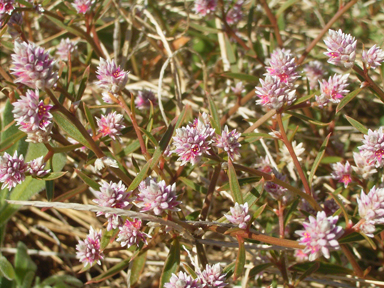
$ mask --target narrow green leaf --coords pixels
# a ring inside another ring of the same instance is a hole
[[[351,125],[359,131],[364,134],[368,134],[368,129],[366,127],[356,120],[346,115],[345,116],[345,117]]]
[[[102,236],[101,241],[101,245],[100,243],[101,249],[102,250],[104,250],[110,243],[112,238],[113,239],[114,239],[120,231],[118,228],[117,229],[113,229],[109,231],[105,231]]]
[[[196,273],[192,267],[187,264],[188,263],[183,262],[182,264],[184,269],[185,270],[191,275],[193,279],[196,279],[198,277]]]
[[[217,134],[221,135],[220,119],[217,110],[217,108],[212,98],[208,95],[207,94],[207,98],[209,103],[209,110],[212,117],[211,118],[211,122],[212,126],[215,130]]]
[[[167,148],[170,141],[172,137],[175,130],[175,125],[173,121],[169,124],[168,128],[164,134],[162,138],[159,143],[160,146],[162,151],[165,151],[166,147]]]
[[[125,148],[124,147],[123,153],[121,152],[119,153],[119,157],[121,153],[122,154],[125,156],[127,156],[135,151],[140,148],[140,144],[138,140],[136,140],[134,141]]]
[[[41,180],[49,181],[50,180],[54,180],[60,178],[66,174],[68,172],[64,171],[66,172],[53,172],[49,173],[43,177],[36,177],[36,179]]]
[[[342,161],[343,159],[342,157],[334,156],[326,156],[328,157],[323,157],[320,162],[322,164],[327,164],[336,163]]]
[[[53,17],[46,14],[43,15],[45,16],[51,21],[61,28],[62,28],[75,35],[81,38],[84,38],[84,36],[79,30],[75,29],[70,26],[67,25],[61,21]]]
[[[157,146],[154,153],[153,153],[150,166],[150,169],[152,169],[156,166],[159,161],[161,157],[162,153],[160,146]]]
[[[68,275],[54,275],[44,280],[39,286],[40,287],[33,287],[36,288],[45,288],[49,287],[58,288],[77,288],[84,287],[84,284],[78,279],[72,276]]]
[[[316,262],[306,270],[296,281],[295,286],[296,286],[302,281],[309,276],[317,271],[320,267],[320,266],[319,262]]]
[[[320,264],[320,266],[318,270],[317,269],[317,273],[322,274],[334,275],[341,274],[345,275],[349,274],[353,274],[353,270],[343,267],[338,265],[320,262],[316,262]],[[289,268],[294,271],[304,272],[308,270],[313,265],[310,261],[306,263],[302,263],[296,264],[293,266]]]
[[[314,124],[318,126],[327,126],[330,124],[328,123],[324,123],[311,118],[306,116],[305,115],[290,111],[285,111],[288,112],[286,113],[298,118],[304,122],[308,122]]]
[[[169,282],[170,279],[172,275],[172,273],[176,273],[179,267],[180,263],[180,246],[179,239],[175,238],[172,243],[171,248],[170,246],[170,251],[167,258],[161,275],[160,282],[160,288],[163,288],[165,283]]]
[[[140,129],[145,135],[152,143],[154,146],[158,146],[159,145],[157,141],[151,133],[144,129],[140,127],[139,127]]]
[[[252,217],[252,219],[256,219],[261,215],[265,208],[267,204],[266,202],[265,204],[259,207],[255,212]]]
[[[208,189],[200,185],[196,184],[197,183],[184,177],[179,177],[178,180],[179,180],[185,184],[185,185],[189,187],[195,191],[196,191],[200,193],[206,194]]]
[[[236,262],[234,262],[230,264],[225,267],[224,266],[223,273],[226,274],[226,278],[228,279],[234,272],[235,266],[236,266]]]
[[[48,201],[52,201],[54,194],[54,181],[50,180],[46,181],[45,180],[46,196]]]
[[[244,244],[244,239],[240,237],[237,237],[237,239],[239,243],[239,248],[236,261],[236,264],[234,272],[234,278],[235,280],[239,278],[242,274],[244,269],[246,257],[245,245]]]
[[[295,212],[300,200],[298,199],[296,199],[290,206],[289,210],[288,211],[285,216],[284,221],[284,225],[285,227],[288,223],[294,212]]]
[[[87,66],[87,67],[84,72],[76,95],[75,102],[80,101],[86,88],[88,82],[90,71],[90,66]]]
[[[349,223],[349,216],[346,209],[343,204],[342,202],[338,196],[333,194],[334,193],[329,193],[329,194],[336,202],[341,209],[343,213],[345,220],[346,223]]]
[[[359,88],[351,92],[344,97],[342,99],[338,104],[336,108],[336,113],[340,112],[341,109],[347,104],[351,101],[360,93],[363,88]]]
[[[33,281],[35,277],[35,272],[29,271],[24,275],[23,279],[24,278],[21,286],[19,287],[22,288],[31,288],[32,286]]]
[[[201,32],[206,33],[212,33],[216,35],[221,32],[219,31],[221,30],[215,28],[207,27],[207,25],[202,26],[195,23],[196,22],[192,22],[188,25],[190,25],[190,27]]]
[[[18,141],[26,136],[26,133],[22,132],[23,131],[19,131],[12,135],[11,135],[5,139],[0,143],[0,152],[2,152],[13,146]],[[16,149],[16,144],[15,147]]]
[[[331,133],[329,133],[325,140],[323,142],[318,153],[317,154],[316,158],[312,166],[308,180],[310,186],[311,186],[313,178],[320,163],[323,156],[325,152],[325,150],[328,144],[329,139],[331,135]]]
[[[140,278],[140,277],[145,266],[146,261],[147,257],[147,253],[145,252],[135,258],[131,266],[132,267],[131,271],[130,284],[132,286],[136,283],[137,283]]]
[[[222,77],[234,79],[238,79],[243,81],[253,83],[257,83],[259,80],[259,78],[255,76],[247,74],[242,73],[224,72],[226,73],[221,73],[220,76]]]
[[[90,187],[98,191],[100,189],[100,185],[95,181],[90,178],[82,172],[80,170],[76,169],[75,170],[77,174],[83,181],[86,184]]]
[[[92,130],[93,135],[96,135],[96,124],[94,120],[94,118],[90,110],[86,104],[84,102],[83,105],[86,117],[90,126]]]
[[[240,204],[242,204],[244,203],[243,198],[240,187],[238,181],[237,177],[236,172],[231,161],[229,161],[228,164],[228,173],[230,189],[231,190],[234,201]]]
[[[373,240],[362,232],[360,234],[364,237],[367,242],[369,243],[373,250],[377,250],[377,247]]]
[[[136,189],[139,185],[144,179],[147,175],[149,169],[152,162],[152,160],[149,160],[143,167],[136,177],[134,179],[128,188],[128,192],[129,191]]]
[[[280,18],[278,17],[287,9],[294,4],[300,0],[289,0],[285,2],[283,3],[285,4],[281,5],[281,6],[277,11],[275,15],[276,18]]]
[[[249,273],[249,278],[251,279],[253,278],[266,269],[273,266],[275,264],[271,263],[265,263],[256,266],[251,269]]]
[[[13,280],[15,277],[15,272],[12,265],[4,256],[0,255],[0,275],[5,277],[5,278],[9,280]]]
[[[312,98],[317,94],[315,93],[312,94],[298,98],[292,105],[292,106],[300,104],[307,101]]]
[[[24,281],[25,276],[28,272],[32,272],[34,274],[37,269],[37,265],[34,262],[29,255],[27,251],[27,247],[24,243],[19,241],[17,244],[17,250],[14,261],[15,269],[15,274],[17,283],[21,286]]]

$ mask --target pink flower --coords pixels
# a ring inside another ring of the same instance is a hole
[[[362,154],[362,153],[353,152],[353,156],[356,166],[352,166],[352,168],[355,172],[355,173],[359,175],[364,179],[368,179],[373,174],[377,172],[375,168],[374,164],[372,161],[368,161]]]
[[[295,257],[297,262],[301,263],[303,262],[307,262],[309,259],[307,253],[306,254],[303,250],[299,249],[297,249],[294,251],[294,255]]]
[[[384,188],[380,188],[376,189],[374,186],[367,195],[362,191],[360,198],[357,198],[359,214],[361,218],[365,220],[363,224],[360,227],[361,231],[370,237],[374,237],[373,233],[375,232],[375,224],[384,224]]]
[[[190,124],[185,127],[180,128],[176,130],[176,136],[173,137],[173,143],[176,148],[169,153],[175,153],[180,157],[177,159],[182,161],[181,165],[184,165],[189,162],[194,165],[198,163],[201,159],[202,155],[208,151],[212,142],[212,138],[215,132],[215,130],[208,124],[198,118],[196,118],[194,122]]]
[[[309,81],[311,91],[317,87],[319,80],[321,80],[323,77],[325,73],[323,66],[323,64],[319,61],[312,61],[307,65],[305,66],[304,71],[305,75]]]
[[[172,275],[169,281],[170,282],[168,282],[164,284],[164,288],[200,288],[204,287],[201,284],[199,279],[194,279],[190,276],[185,273],[180,271],[178,275],[172,273]]]
[[[227,219],[229,221],[233,224],[237,225],[241,229],[246,229],[251,218],[249,214],[248,207],[248,203],[243,204],[235,203],[235,207],[230,207],[230,211],[231,215],[227,214],[224,215]]]
[[[29,172],[31,176],[38,177],[43,177],[49,173],[51,169],[45,170],[44,169],[46,165],[46,164],[44,161],[43,156],[40,157],[35,159],[34,159],[26,164],[28,164],[28,172]]]
[[[329,77],[328,81],[325,80],[319,81],[321,94],[320,96],[316,96],[316,100],[321,108],[326,105],[330,102],[335,103],[340,103],[341,99],[350,91],[345,89],[349,84],[347,82],[349,74],[342,75],[336,74],[332,77]]]
[[[246,92],[246,89],[245,91],[244,86],[242,82],[238,82],[235,86],[236,87],[230,87],[232,91],[235,95],[240,95]]]
[[[18,40],[20,38],[21,32],[20,34],[21,27],[23,23],[23,17],[21,13],[12,13],[12,14],[8,22],[7,21],[8,28],[8,32],[14,40]]]
[[[77,42],[73,41],[72,41],[68,38],[64,39],[61,39],[60,43],[57,47],[56,55],[58,56],[60,60],[64,61],[68,61],[68,54],[71,58],[72,55],[76,55],[77,53]]]
[[[116,64],[114,60],[107,61],[100,57],[100,63],[96,72],[98,74],[97,77],[99,80],[97,83],[101,88],[106,89],[110,92],[114,93],[118,93],[125,88],[125,86],[128,80],[128,73],[121,69],[121,67]]]
[[[236,25],[242,18],[244,14],[242,10],[242,6],[244,3],[244,1],[242,0],[238,0],[234,5],[227,13],[226,18],[227,23],[230,25]]]
[[[352,177],[351,179],[352,172],[352,168],[348,161],[347,160],[345,164],[343,164],[339,162],[335,164],[332,165],[333,172],[331,175],[333,179],[338,180],[338,182],[339,182],[343,183],[345,188],[347,187],[350,182],[352,182]]]
[[[221,288],[225,287],[228,283],[225,283],[226,278],[226,274],[222,273],[222,270],[219,263],[216,264],[211,266],[207,264],[205,269],[201,274],[199,278],[201,279],[203,287],[210,288]]]
[[[92,200],[96,203],[102,207],[106,207],[122,209],[127,210],[131,208],[135,199],[136,198],[131,196],[133,191],[128,191],[125,185],[121,182],[117,183],[103,181],[99,184],[101,184],[100,191],[96,192],[97,199]],[[124,223],[120,216],[110,213],[106,213],[99,211],[96,216],[104,215],[108,219],[108,223],[107,230],[115,229]]]
[[[207,16],[205,15],[209,14],[213,13],[216,9],[217,4],[217,0],[195,0],[193,10],[198,14],[202,16]]]
[[[115,112],[110,113],[107,115],[102,115],[100,119],[96,117],[98,128],[98,132],[102,134],[102,136],[109,136],[114,140],[120,140],[121,130],[126,127],[125,126],[123,120],[124,119],[122,114],[118,114],[114,111]]]
[[[357,42],[354,37],[348,34],[344,34],[341,29],[337,31],[329,29],[329,35],[324,41],[327,47],[328,52],[323,53],[330,58],[326,62],[339,66],[343,66],[346,68],[350,68],[354,65],[356,54],[356,44]]]
[[[374,69],[382,64],[380,63],[384,61],[384,54],[383,50],[379,48],[375,45],[369,49],[367,53],[365,50],[364,50],[362,54],[362,58],[364,63],[369,67],[366,68],[369,68]]]
[[[42,47],[36,46],[33,42],[28,44],[25,42],[20,43],[16,41],[14,45],[14,52],[16,53],[11,55],[13,61],[12,74],[18,78],[14,82],[23,84],[35,89],[49,89],[55,84],[58,78],[57,72],[53,72],[54,60]]]
[[[18,184],[21,184],[25,179],[25,173],[27,172],[28,166],[24,161],[23,155],[18,156],[17,150],[15,151],[13,157],[5,152],[3,156],[0,156],[0,182],[3,183],[1,189],[8,188],[9,190],[13,188]]]
[[[256,87],[256,95],[261,99],[256,100],[256,104],[264,106],[270,109],[275,109],[277,110],[281,108],[285,105],[291,105],[295,101],[296,97],[295,90],[291,90],[279,80],[279,78],[267,75],[265,80],[260,79],[261,87]]]
[[[299,243],[306,246],[303,253],[309,254],[309,261],[313,261],[322,255],[329,260],[331,250],[337,250],[340,248],[339,244],[337,240],[343,233],[343,228],[339,226],[335,226],[338,220],[338,216],[332,217],[334,216],[327,217],[324,211],[320,211],[322,212],[317,212],[317,217],[309,216],[309,222],[304,222],[303,225],[305,230],[301,230],[294,232],[300,236]]]
[[[100,260],[104,258],[104,253],[100,250],[101,246],[100,242],[101,240],[101,231],[97,232],[94,230],[92,226],[91,225],[89,233],[87,237],[84,241],[80,240],[78,244],[76,246],[77,253],[77,258],[79,258],[80,262],[84,263],[84,267],[88,265],[91,266],[95,263],[101,265],[101,261]]]
[[[292,85],[295,80],[299,77],[298,73],[296,72],[297,66],[294,57],[291,56],[290,50],[288,50],[277,48],[279,49],[274,50],[269,61],[269,67],[266,67],[268,73],[265,75],[270,75],[279,78],[280,82],[288,85]]]
[[[368,135],[364,135],[364,139],[362,140],[363,144],[362,146],[358,147],[362,156],[372,165],[376,165],[376,168],[380,168],[384,166],[384,136],[383,129],[381,126],[380,129],[373,131],[370,128],[368,131]]]
[[[91,8],[91,6],[96,2],[93,0],[74,0],[74,4],[73,2],[72,5],[76,10],[78,14],[85,14],[89,12]]]
[[[226,152],[227,152],[229,157],[233,160],[235,155],[240,155],[239,151],[239,147],[241,147],[241,145],[238,141],[239,138],[241,134],[237,132],[236,133],[236,129],[229,132],[227,127],[226,125],[223,131],[222,130],[222,135],[217,135],[216,140],[215,138],[216,147],[221,148]]]
[[[273,182],[267,182],[265,185],[265,189],[274,200],[280,201],[285,205],[289,204],[293,199],[293,195],[292,194],[288,189]],[[280,181],[286,182],[286,176],[280,173],[275,169],[273,167],[273,173],[277,179],[282,180]]]
[[[149,177],[140,183],[138,188],[139,192],[138,199],[138,206],[142,207],[141,212],[145,212],[153,210],[155,215],[161,215],[165,211],[181,211],[177,206],[182,202],[175,200],[177,199],[176,190],[176,183],[167,186],[164,180],[158,182],[154,179]]]
[[[256,163],[255,165],[257,169],[258,170],[268,174],[272,173],[272,167],[269,159],[268,156],[264,156],[266,157],[260,157],[256,159]]]
[[[14,7],[15,1],[13,0],[0,0],[0,15],[3,14],[7,14],[11,15],[13,10],[16,8]]]
[[[145,110],[150,109],[151,105],[150,103],[152,102],[153,107],[158,106],[156,97],[152,91],[148,90],[140,90],[142,91],[138,91],[138,93],[135,99],[135,104],[138,110]]]
[[[118,237],[116,241],[121,242],[121,247],[127,246],[127,249],[128,248],[134,245],[139,246],[140,242],[143,241],[146,245],[147,243],[146,238],[150,236],[140,230],[142,224],[141,220],[135,219],[133,219],[133,221],[126,220],[126,221],[123,226],[120,226],[119,229]]]

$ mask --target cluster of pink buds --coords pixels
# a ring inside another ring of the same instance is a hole
[[[337,66],[341,66],[347,68],[352,68],[354,64],[356,56],[356,44],[357,42],[354,37],[348,34],[344,34],[341,30],[336,31],[329,29],[329,35],[324,41],[327,47],[328,52],[323,53],[329,57],[328,62],[332,64]]]
[[[195,0],[194,3],[194,7],[193,9],[197,15],[205,16],[214,13],[216,9],[217,5],[217,0]]]
[[[226,125],[223,131],[222,130],[222,135],[217,135],[215,142],[216,147],[223,149],[224,151],[228,153],[229,159],[234,160],[235,155],[240,155],[239,150],[241,146],[241,145],[238,141],[239,138],[241,134],[235,130],[232,130],[230,133],[227,126]]]
[[[146,110],[150,109],[152,102],[153,107],[157,106],[157,99],[153,92],[149,90],[139,90],[135,99],[135,104],[138,110]]]
[[[244,14],[242,10],[242,7],[245,1],[241,0],[240,0],[233,4],[233,7],[228,10],[226,17],[226,22],[230,25],[235,25],[242,19]]]
[[[102,265],[100,260],[104,259],[104,254],[101,250],[101,231],[96,232],[91,225],[89,233],[87,237],[84,241],[80,240],[76,247],[77,253],[77,257],[80,261],[80,262],[84,263],[84,268],[88,265],[91,266],[96,263]]]
[[[346,89],[348,85],[347,81],[350,74],[340,75],[336,74],[332,77],[329,77],[328,81],[325,80],[319,81],[320,85],[320,90],[321,94],[320,96],[316,96],[316,100],[320,108],[326,106],[329,102],[334,103],[339,103],[344,96],[350,91]]]
[[[194,279],[189,275],[184,272],[180,271],[177,275],[173,273],[169,281],[170,282],[168,282],[164,284],[164,288],[203,288],[202,283],[201,285],[200,279]]]
[[[132,246],[139,246],[140,242],[145,242],[143,243],[147,244],[147,238],[151,236],[145,233],[140,230],[142,224],[141,220],[137,219],[133,219],[133,221],[127,220],[125,221],[124,225],[120,226],[119,229],[118,237],[116,241],[120,242],[122,247],[127,246],[127,248],[131,247]]]
[[[371,166],[375,166],[376,168],[380,168],[384,166],[384,134],[383,129],[381,126],[380,129],[373,131],[370,128],[367,135],[364,135],[364,139],[362,140],[363,144],[362,146],[358,147],[360,151],[361,157],[362,155]]]
[[[288,205],[293,199],[293,195],[288,189],[273,182],[267,182],[265,185],[265,189],[273,199],[274,199],[281,202],[284,206]],[[275,169],[273,167],[273,173],[277,179],[282,180],[280,181],[286,182],[286,176],[282,174]]]
[[[379,66],[381,65],[381,64],[384,60],[384,51],[375,45],[369,49],[367,53],[365,50],[364,50],[362,54],[362,58],[364,63],[366,64],[368,69],[374,69]]]
[[[115,112],[110,113],[107,115],[102,115],[100,119],[96,117],[98,128],[98,132],[102,134],[103,137],[108,136],[112,138],[114,140],[120,140],[121,130],[125,127],[124,122],[124,118],[122,114],[118,114],[114,111]]]
[[[68,38],[64,39],[62,39],[57,47],[56,55],[57,55],[59,59],[63,61],[67,61],[69,60],[68,56],[70,57],[74,56],[78,53],[77,48],[77,42],[73,41]]]
[[[325,73],[325,71],[323,67],[323,64],[319,61],[310,61],[309,64],[304,67],[303,71],[304,71],[306,76],[309,81],[310,88],[311,90],[315,89],[318,85],[319,79],[320,81],[323,77]]]
[[[8,27],[7,31],[14,40],[19,40],[19,39],[21,35],[21,27],[23,23],[23,15],[20,13],[13,12],[11,16],[7,23]],[[1,23],[1,19],[0,20]]]
[[[347,187],[350,182],[352,182],[352,168],[348,161],[347,160],[345,164],[343,164],[339,162],[335,164],[332,165],[333,172],[331,175],[333,179],[338,180],[338,182],[339,182],[343,183],[345,188]]]
[[[114,60],[109,61],[102,58],[100,58],[100,63],[96,72],[98,74],[97,77],[100,80],[96,84],[101,88],[106,89],[110,92],[115,94],[118,93],[125,88],[125,86],[128,80],[128,73],[130,72],[125,72],[121,67],[116,64]]]
[[[91,6],[96,2],[93,0],[75,0],[73,4],[72,2],[72,5],[76,10],[78,14],[85,14],[91,11]]]
[[[0,0],[0,27],[4,25],[3,21],[7,14],[11,15],[13,10],[15,9],[14,4],[15,4],[15,0]]]
[[[248,203],[242,204],[240,204],[236,202],[234,207],[230,207],[230,211],[231,215],[227,215],[227,214],[224,215],[227,219],[229,221],[233,224],[237,225],[241,229],[246,229],[251,218],[249,214],[249,210]]]

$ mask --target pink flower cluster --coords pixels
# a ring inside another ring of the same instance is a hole
[[[364,63],[366,64],[368,69],[374,69],[382,64],[380,63],[384,61],[384,51],[375,45],[369,49],[367,53],[365,50],[364,50],[362,54],[362,58]]]
[[[327,47],[327,52],[323,53],[329,57],[328,62],[332,64],[337,66],[341,66],[347,68],[352,68],[354,64],[356,56],[356,44],[357,42],[354,37],[348,34],[344,34],[341,30],[336,31],[329,29],[329,35],[324,41]]]
[[[80,262],[84,263],[84,268],[88,265],[91,266],[96,263],[102,265],[100,260],[104,259],[104,254],[101,250],[101,231],[96,232],[91,225],[89,233],[87,237],[84,241],[80,240],[76,247],[77,253],[77,257],[80,261]]]
[[[74,56],[78,53],[77,48],[77,42],[73,41],[68,38],[64,39],[62,39],[57,47],[56,55],[58,56],[60,60],[64,61],[68,61],[68,56],[72,57],[72,55]]]
[[[96,2],[93,0],[75,0],[73,4],[72,2],[72,5],[76,10],[78,14],[85,14],[91,11],[91,6]]]
[[[350,182],[352,182],[352,168],[348,161],[347,160],[345,164],[343,164],[339,162],[335,164],[332,165],[333,172],[331,175],[333,179],[338,180],[338,182],[339,182],[343,183],[345,188],[347,187]]]
[[[316,100],[320,108],[326,106],[329,102],[334,103],[339,103],[344,96],[350,91],[346,89],[348,85],[347,81],[350,74],[340,75],[336,74],[332,77],[329,77],[328,81],[325,80],[319,81],[320,85],[320,92],[321,92],[320,96],[316,96]]]
[[[108,136],[112,138],[114,140],[120,140],[121,130],[125,127],[124,122],[124,118],[122,114],[117,114],[115,110],[114,112],[110,113],[107,115],[102,115],[101,118],[96,118],[98,127],[98,132],[102,134],[103,137]]]
[[[142,224],[141,220],[137,219],[133,219],[133,221],[127,220],[125,221],[124,225],[120,226],[119,229],[118,237],[116,241],[120,242],[122,247],[127,246],[127,248],[131,247],[132,246],[136,246],[138,247],[141,241],[147,244],[147,238],[151,236],[145,233],[140,230]]]
[[[100,63],[96,72],[98,74],[97,77],[100,80],[96,84],[101,88],[106,89],[110,92],[115,94],[118,93],[125,88],[125,86],[128,80],[128,73],[130,72],[125,72],[121,67],[116,64],[114,60],[109,61],[102,58],[100,58]]]
[[[135,104],[138,110],[146,110],[150,109],[152,102],[153,107],[157,106],[157,99],[153,92],[152,91],[143,89],[143,90],[138,91],[138,93],[135,99]]]
[[[380,168],[384,166],[384,134],[383,129],[381,126],[380,129],[374,131],[370,129],[368,130],[368,134],[364,135],[364,139],[362,140],[363,144],[362,146],[358,147],[360,151],[361,156],[364,157],[369,164],[377,167],[375,168]]]
[[[249,214],[249,210],[248,203],[242,204],[240,204],[236,202],[234,207],[230,207],[230,211],[231,215],[227,214],[224,215],[227,219],[229,221],[233,224],[237,225],[241,229],[246,229],[251,218]]]
[[[217,5],[217,0],[195,0],[194,2],[194,6],[193,10],[198,14],[202,16],[205,16],[214,12],[215,12]]]
[[[216,139],[214,140],[215,142],[216,147],[223,149],[224,151],[228,153],[229,159],[234,160],[235,155],[240,155],[239,150],[241,146],[241,145],[238,141],[239,138],[241,134],[235,130],[232,130],[230,133],[227,126],[226,125],[223,131],[222,130],[222,135],[217,135]]]

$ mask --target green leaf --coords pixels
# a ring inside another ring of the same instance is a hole
[[[289,0],[285,2],[283,3],[285,4],[281,5],[281,6],[277,11],[275,15],[276,18],[280,18],[278,17],[287,9],[294,4],[300,0]]]
[[[239,243],[239,248],[236,261],[236,264],[234,272],[234,278],[235,280],[239,278],[242,274],[244,269],[246,257],[245,245],[244,244],[244,239],[240,237],[237,237],[237,239]]]
[[[259,78],[255,76],[247,74],[242,73],[224,72],[226,73],[221,73],[220,76],[222,77],[234,79],[238,79],[243,81],[253,83],[257,83],[259,80]]]
[[[132,286],[136,283],[137,283],[140,278],[140,277],[145,266],[147,255],[147,253],[145,252],[140,255],[136,257],[131,266],[132,267],[131,271],[130,284]]]
[[[95,134],[96,136],[96,124],[94,120],[94,118],[90,110],[86,104],[84,102],[83,105],[86,117],[91,128],[94,136]]]
[[[295,286],[296,286],[302,281],[309,276],[314,273],[320,268],[320,263],[318,262],[316,262],[306,270],[296,281]]]
[[[288,211],[285,216],[284,221],[284,225],[285,227],[288,223],[290,219],[294,212],[295,212],[300,200],[298,199],[296,199],[290,206],[289,210]]]
[[[150,166],[150,169],[152,169],[156,166],[160,159],[162,154],[162,150],[161,150],[160,146],[157,146],[154,153],[153,153]]]
[[[200,193],[206,194],[208,189],[200,185],[196,184],[196,182],[188,179],[184,177],[179,177],[178,180],[179,180],[185,184],[185,185],[189,187],[195,191],[199,192]]]
[[[19,286],[23,284],[25,275],[29,272],[35,273],[37,269],[37,267],[29,255],[27,251],[27,246],[22,242],[18,242],[17,245],[17,252],[14,259],[15,269],[16,280]]]
[[[123,150],[124,156],[127,156],[135,151],[140,148],[140,144],[138,140],[136,140],[134,141],[130,144]],[[122,153],[119,153],[119,157],[120,155]]]
[[[242,204],[244,203],[243,198],[240,187],[238,181],[237,177],[236,172],[231,161],[229,161],[228,164],[228,173],[230,189],[231,190],[234,201],[240,204]]]
[[[259,207],[255,212],[252,217],[252,219],[256,219],[261,215],[265,208],[267,204],[266,202],[265,204]]]
[[[0,255],[0,275],[5,277],[5,278],[9,280],[13,280],[15,277],[15,272],[12,265],[4,256]]]
[[[182,264],[185,271],[186,269],[187,273],[191,275],[193,279],[199,278],[198,277],[196,273],[192,267],[187,264],[188,263],[183,262]]]
[[[49,173],[43,177],[36,177],[36,179],[41,180],[49,181],[50,180],[54,180],[62,177],[68,172],[64,171],[66,172],[53,172]]]
[[[342,157],[334,156],[326,156],[328,157],[323,157],[320,162],[322,164],[327,164],[336,163],[342,161],[343,159]]]
[[[54,181],[50,180],[49,181],[45,181],[46,196],[48,201],[52,201],[54,194]]]
[[[103,250],[107,247],[110,242],[110,240],[115,238],[116,236],[120,231],[118,228],[117,229],[113,229],[109,231],[105,231],[102,236],[101,241],[101,245],[100,243],[101,249],[102,250]]]
[[[140,127],[139,127],[140,129],[145,135],[152,143],[154,146],[158,146],[159,145],[157,141],[151,133],[144,129]]]
[[[75,170],[77,174],[83,181],[86,184],[90,187],[98,191],[100,189],[100,185],[95,181],[90,178],[79,170],[77,169],[75,169]]]
[[[343,204],[339,197],[336,195],[332,193],[329,193],[329,194],[335,201],[341,209],[343,213],[345,220],[346,223],[349,223],[349,216],[346,209]]]
[[[341,109],[347,104],[351,101],[360,93],[363,88],[359,88],[355,90],[346,95],[338,104],[336,108],[336,113],[340,112]]]
[[[360,234],[364,237],[367,242],[369,243],[373,250],[377,250],[377,247],[373,240],[362,232]]]
[[[331,275],[344,274],[344,275],[349,274],[353,274],[353,270],[343,267],[338,265],[320,262],[318,262],[320,265],[319,270],[318,268],[317,273],[322,274],[327,274]],[[296,264],[289,269],[291,270],[301,272],[307,271],[311,266],[312,268],[313,264],[309,262],[305,263],[302,263]]]
[[[79,86],[75,100],[75,102],[80,101],[86,88],[88,82],[90,71],[90,65],[89,67],[88,65],[83,74],[82,79]]]
[[[249,274],[249,278],[251,279],[253,278],[266,269],[273,266],[275,264],[271,263],[263,263],[265,264],[261,264],[254,267],[250,270]]]
[[[208,95],[207,94],[207,98],[209,103],[209,109],[211,117],[211,123],[213,128],[215,129],[216,133],[217,134],[221,135],[220,119],[218,115],[217,108],[212,98]]]
[[[323,126],[329,126],[329,123],[324,123],[311,118],[306,116],[305,115],[290,111],[286,111],[286,113],[298,118],[304,122],[308,122],[314,124],[314,125]]]
[[[234,272],[235,266],[236,266],[236,262],[234,262],[230,264],[225,267],[224,266],[223,273],[226,274],[226,278],[228,279]]]
[[[48,287],[57,288],[74,288],[78,287],[79,288],[84,286],[84,284],[78,279],[72,276],[68,275],[54,275],[44,280],[39,286],[39,287],[44,288]],[[38,287],[33,287],[36,288]]]
[[[301,97],[296,100],[292,105],[293,106],[300,104],[307,101],[308,100],[312,98],[316,95],[314,92],[313,94]]]
[[[366,127],[356,120],[346,115],[345,116],[345,117],[351,125],[359,131],[364,134],[368,134],[368,129]]]
[[[23,282],[21,286],[19,287],[22,288],[31,288],[32,286],[33,281],[35,277],[35,272],[30,271],[28,272],[24,275],[24,277]]]
[[[69,136],[85,146],[91,149],[91,148],[88,142],[73,123],[66,117],[64,115],[57,111],[53,111],[52,113],[54,120],[61,129],[66,132]]]
[[[146,163],[138,174],[134,179],[128,188],[128,192],[129,191],[136,189],[139,185],[144,179],[147,175],[149,168],[152,162],[152,160],[151,160]]]
[[[356,232],[354,232],[346,236],[341,238],[342,239],[338,239],[338,241],[340,244],[344,244],[347,243],[360,241],[364,240],[364,237],[360,234]]]
[[[202,26],[195,23],[196,22],[192,22],[188,25],[190,25],[190,27],[201,32],[206,33],[212,33],[216,35],[221,32],[219,31],[221,30],[213,28],[209,27],[206,25]]]
[[[161,275],[160,282],[160,288],[163,288],[165,283],[169,282],[170,279],[172,275],[172,273],[176,273],[179,267],[180,263],[180,248],[181,250],[180,244],[178,238],[175,238],[172,243],[171,248],[170,246],[170,251],[167,258]]]
[[[0,152],[6,151],[8,149],[12,147],[16,142],[25,137],[26,137],[26,133],[22,132],[23,131],[19,131],[12,135],[11,135],[5,139],[0,143]],[[13,147],[15,148],[18,146],[16,145]]]
[[[313,178],[320,163],[323,156],[325,152],[325,150],[328,144],[329,139],[331,135],[331,133],[329,133],[325,140],[323,142],[318,153],[317,154],[316,158],[312,166],[308,180],[310,186],[311,186]]]

